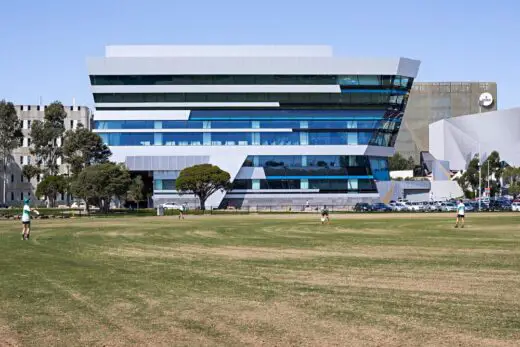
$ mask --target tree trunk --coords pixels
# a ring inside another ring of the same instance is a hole
[[[2,167],[3,171],[2,176],[3,186],[2,203],[6,204],[7,198],[7,194],[6,190],[7,186],[7,169],[6,160],[4,157],[2,160]]]
[[[200,206],[200,208],[203,212],[205,209],[205,201],[207,200],[199,196]]]

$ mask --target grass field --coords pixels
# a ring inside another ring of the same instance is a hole
[[[454,229],[451,215],[404,215],[334,215],[331,225],[320,226],[317,216],[212,216],[190,217],[183,222],[171,217],[157,217],[34,221],[31,241],[20,241],[20,222],[0,221],[0,346],[248,346],[520,346],[520,218],[511,214],[470,216],[466,229]]]

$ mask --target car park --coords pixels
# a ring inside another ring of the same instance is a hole
[[[440,206],[440,210],[443,212],[454,212],[457,210],[457,206],[453,203],[449,202],[442,202]]]
[[[372,211],[381,212],[391,212],[392,210],[392,208],[390,206],[383,203],[375,203],[374,205],[373,203],[371,207]]]
[[[184,210],[184,206],[179,204],[171,203],[173,202],[169,202],[161,205],[165,210],[171,209],[174,210]]]
[[[372,207],[370,204],[366,203],[357,203],[354,208],[354,211],[359,212],[367,212],[372,211]]]

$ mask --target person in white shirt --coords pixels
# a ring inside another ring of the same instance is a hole
[[[465,206],[462,200],[460,200],[458,205],[457,206],[457,217],[456,221],[455,228],[458,228],[459,224],[460,221],[461,225],[461,228],[464,228],[465,218]]]
[[[30,208],[29,203],[30,203],[30,199],[26,198],[24,201],[24,207],[23,205],[22,215],[21,219],[23,227],[22,232],[22,240],[29,240],[30,236],[31,214],[31,212],[35,212],[35,213],[39,214],[37,210]]]

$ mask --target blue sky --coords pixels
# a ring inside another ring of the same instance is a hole
[[[498,102],[499,109],[520,106],[519,90],[520,71],[520,0],[403,0],[319,0],[265,0],[259,1],[233,0],[17,0],[2,2],[0,28],[0,97],[17,103],[36,104],[41,96],[44,103],[59,100],[69,105],[75,96],[77,104],[92,105],[85,60],[87,56],[102,56],[106,44],[327,44],[333,46],[337,55],[368,57],[373,56],[403,56],[423,61],[417,81],[496,81],[499,87]]]

